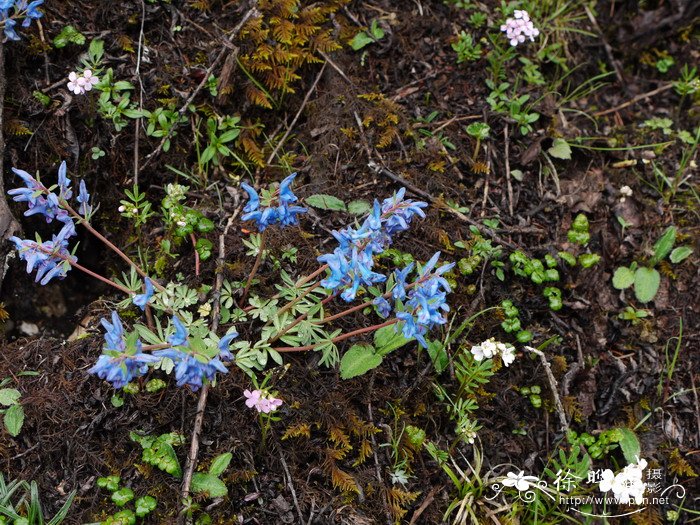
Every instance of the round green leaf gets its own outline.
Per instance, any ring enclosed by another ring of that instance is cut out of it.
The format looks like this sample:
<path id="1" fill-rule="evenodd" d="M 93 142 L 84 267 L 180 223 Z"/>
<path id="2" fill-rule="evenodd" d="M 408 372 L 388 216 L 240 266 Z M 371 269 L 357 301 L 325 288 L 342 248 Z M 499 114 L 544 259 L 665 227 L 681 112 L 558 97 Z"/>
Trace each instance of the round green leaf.
<path id="1" fill-rule="evenodd" d="M 635 278 L 635 274 L 629 268 L 625 267 L 619 267 L 615 272 L 613 278 L 613 286 L 617 289 L 621 290 L 629 287 L 634 284 Z"/>
<path id="2" fill-rule="evenodd" d="M 5 406 L 9 406 L 17 404 L 21 396 L 20 392 L 18 390 L 11 388 L 2 388 L 0 391 L 0 404 Z"/>
<path id="3" fill-rule="evenodd" d="M 635 294 L 638 300 L 643 303 L 651 301 L 658 291 L 660 283 L 660 275 L 658 271 L 652 268 L 641 267 L 636 270 L 634 278 L 634 285 Z"/>

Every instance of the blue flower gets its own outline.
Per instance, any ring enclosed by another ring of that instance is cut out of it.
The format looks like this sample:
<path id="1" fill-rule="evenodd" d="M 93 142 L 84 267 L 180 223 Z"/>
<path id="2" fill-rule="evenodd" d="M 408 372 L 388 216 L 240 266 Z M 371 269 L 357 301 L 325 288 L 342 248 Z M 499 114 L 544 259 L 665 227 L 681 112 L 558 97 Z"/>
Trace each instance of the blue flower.
<path id="1" fill-rule="evenodd" d="M 391 305 L 384 296 L 379 296 L 373 300 L 373 304 L 375 305 L 378 315 L 383 318 L 387 318 L 390 314 L 392 309 Z"/>
<path id="2" fill-rule="evenodd" d="M 13 6 L 15 2 L 15 0 L 0 0 L 0 11 L 5 11 L 9 10 L 9 8 Z M 7 14 L 3 14 L 4 17 Z"/>
<path id="3" fill-rule="evenodd" d="M 43 13 L 37 9 L 40 6 L 44 3 L 44 0 L 34 0 L 28 4 L 27 9 L 26 15 L 27 19 L 38 19 L 42 17 Z M 25 18 L 26 28 L 30 23 L 26 23 L 26 19 Z"/>
<path id="4" fill-rule="evenodd" d="M 67 176 L 67 166 L 65 161 L 63 161 L 60 166 L 58 172 L 58 183 L 60 192 L 59 194 L 61 198 L 66 200 L 70 199 L 72 195 L 72 191 L 70 188 L 70 181 Z"/>
<path id="5" fill-rule="evenodd" d="M 227 334 L 221 338 L 218 344 L 218 348 L 220 352 L 219 357 L 226 361 L 233 361 L 234 357 L 230 351 L 229 347 L 232 340 L 236 338 L 239 334 L 235 330 L 232 332 Z"/>
<path id="6" fill-rule="evenodd" d="M 291 184 L 296 176 L 296 172 L 286 178 L 281 182 L 278 190 L 274 192 L 271 191 L 271 196 L 266 198 L 265 206 L 261 207 L 261 202 L 260 197 L 256 190 L 246 183 L 242 183 L 241 186 L 248 194 L 249 200 L 244 209 L 243 221 L 255 221 L 259 231 L 263 231 L 268 227 L 275 224 L 280 224 L 281 226 L 298 225 L 298 215 L 306 212 L 307 208 L 291 205 L 299 199 L 291 192 Z"/>
<path id="7" fill-rule="evenodd" d="M 392 295 L 394 299 L 399 300 L 403 300 L 406 296 L 406 285 L 407 287 L 406 279 L 413 269 L 414 265 L 415 264 L 411 263 L 402 270 L 394 270 L 395 281 L 395 285 L 392 291 Z"/>
<path id="8" fill-rule="evenodd" d="M 27 202 L 28 209 L 23 215 L 30 216 L 37 214 L 43 215 L 49 224 L 54 218 L 65 222 L 69 216 L 67 211 L 61 208 L 58 196 L 48 190 L 32 176 L 25 171 L 14 168 L 12 168 L 13 172 L 21 178 L 25 184 L 25 188 L 17 188 L 8 190 L 7 194 L 13 196 L 13 200 L 17 202 Z M 62 192 L 67 191 L 70 196 L 71 193 L 67 186 L 70 182 L 65 176 L 65 162 L 61 165 L 63 169 L 59 169 L 59 183 L 62 184 L 61 189 Z"/>
<path id="9" fill-rule="evenodd" d="M 217 372 L 224 373 L 229 371 L 217 357 L 204 362 L 194 355 L 180 351 L 181 350 L 171 348 L 154 352 L 154 355 L 161 358 L 165 357 L 171 359 L 175 364 L 175 375 L 178 387 L 188 385 L 192 391 L 196 391 L 201 388 L 205 379 L 210 383 L 214 381 Z"/>
<path id="10" fill-rule="evenodd" d="M 157 357 L 144 353 L 142 349 L 142 343 L 137 338 L 133 347 L 128 349 L 121 320 L 116 312 L 112 312 L 112 324 L 102 318 L 101 322 L 106 331 L 104 352 L 98 359 L 96 364 L 87 371 L 111 383 L 114 388 L 121 388 L 134 379 L 147 374 L 149 363 L 154 363 L 161 360 Z"/>
<path id="11" fill-rule="evenodd" d="M 133 299 L 134 304 L 142 309 L 142 311 L 145 310 L 146 305 L 150 299 L 154 294 L 154 290 L 152 282 L 147 276 L 144 280 L 145 293 L 135 295 Z"/>
<path id="12" fill-rule="evenodd" d="M 3 12 L 2 14 L 4 18 L 4 33 L 6 37 L 10 40 L 17 41 L 21 39 L 14 29 L 15 25 L 16 25 L 16 21 L 10 18 L 7 18 L 7 13 Z"/>
<path id="13" fill-rule="evenodd" d="M 71 264 L 77 262 L 77 258 L 67 250 L 68 238 L 75 233 L 72 221 L 62 228 L 58 235 L 54 235 L 51 241 L 39 242 L 20 238 L 13 236 L 9 240 L 15 243 L 20 259 L 27 262 L 27 273 L 30 273 L 36 269 L 36 276 L 35 281 L 45 286 L 52 278 L 57 277 L 63 279 L 71 268 Z"/>
<path id="14" fill-rule="evenodd" d="M 175 333 L 168 338 L 168 342 L 173 346 L 187 346 L 188 342 L 189 333 L 187 329 L 176 316 L 172 316 L 172 324 L 175 328 Z"/>
<path id="15" fill-rule="evenodd" d="M 372 271 L 373 261 L 371 254 L 360 252 L 354 248 L 348 260 L 345 251 L 337 247 L 332 254 L 328 254 L 318 257 L 318 262 L 327 263 L 331 274 L 320 282 L 321 286 L 330 290 L 344 288 L 341 297 L 347 302 L 354 300 L 360 286 L 369 286 L 386 280 L 386 276 Z"/>
<path id="16" fill-rule="evenodd" d="M 87 218 L 91 215 L 92 211 L 92 207 L 89 203 L 90 199 L 90 195 L 87 191 L 85 181 L 81 179 L 79 187 L 79 193 L 76 199 L 79 204 L 80 202 L 79 212 L 83 217 Z"/>
<path id="17" fill-rule="evenodd" d="M 449 284 L 442 275 L 453 267 L 454 263 L 447 264 L 435 269 L 441 252 L 437 252 L 426 264 L 419 269 L 418 276 L 411 289 L 406 293 L 405 280 L 412 265 L 397 273 L 397 287 L 394 291 L 396 299 L 407 299 L 402 311 L 396 314 L 397 319 L 403 322 L 402 331 L 405 338 L 414 338 L 424 347 L 428 347 L 424 336 L 433 326 L 446 324 L 445 312 L 449 311 L 449 306 L 446 301 L 446 296 L 451 290 Z M 396 289 L 401 290 L 396 294 Z"/>
<path id="18" fill-rule="evenodd" d="M 422 209 L 429 205 L 425 202 L 408 199 L 404 200 L 405 188 L 402 188 L 391 197 L 386 199 L 382 203 L 382 213 L 387 216 L 383 221 L 385 230 L 388 236 L 392 236 L 397 233 L 408 229 L 413 217 L 417 215 L 422 218 L 426 216 Z"/>

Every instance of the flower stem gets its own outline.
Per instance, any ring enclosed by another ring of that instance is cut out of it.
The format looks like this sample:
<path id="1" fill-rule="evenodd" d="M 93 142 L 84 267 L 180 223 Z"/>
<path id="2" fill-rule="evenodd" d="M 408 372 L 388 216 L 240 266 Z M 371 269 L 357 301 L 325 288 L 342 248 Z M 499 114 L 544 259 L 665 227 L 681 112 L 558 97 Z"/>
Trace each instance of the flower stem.
<path id="1" fill-rule="evenodd" d="M 239 303 L 239 308 L 244 304 L 248 294 L 250 287 L 264 256 L 264 251 L 266 243 L 267 235 L 267 229 L 261 233 L 261 239 L 258 253 L 253 267 L 248 277 L 241 299 Z"/>
<path id="2" fill-rule="evenodd" d="M 133 267 L 140 276 L 144 278 L 148 277 L 148 274 L 136 263 L 114 244 L 92 227 L 93 226 L 71 207 L 65 199 L 60 200 L 61 206 L 75 218 L 92 234 L 113 251 L 128 264 Z M 154 280 L 152 280 L 154 287 L 161 291 L 165 291 L 164 287 Z"/>
<path id="3" fill-rule="evenodd" d="M 383 328 L 397 323 L 398 319 L 394 318 L 379 324 L 370 326 L 340 335 L 330 340 L 331 343 L 336 343 L 347 339 Z M 278 347 L 272 348 L 278 352 L 301 352 L 315 349 L 317 347 L 328 343 L 325 341 L 324 341 L 310 345 L 295 347 Z"/>
<path id="4" fill-rule="evenodd" d="M 128 295 L 132 295 L 135 293 L 127 288 L 120 285 L 90 270 L 76 262 L 71 261 L 66 258 L 70 265 L 83 272 L 119 290 Z M 62 258 L 59 254 L 53 254 Z"/>

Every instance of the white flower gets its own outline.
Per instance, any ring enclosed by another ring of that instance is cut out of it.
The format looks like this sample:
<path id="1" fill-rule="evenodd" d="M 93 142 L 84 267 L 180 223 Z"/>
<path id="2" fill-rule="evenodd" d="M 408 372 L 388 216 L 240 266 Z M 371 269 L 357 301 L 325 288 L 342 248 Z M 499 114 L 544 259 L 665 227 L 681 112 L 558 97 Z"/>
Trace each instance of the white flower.
<path id="1" fill-rule="evenodd" d="M 599 490 L 606 492 L 612 490 L 616 500 L 620 503 L 625 504 L 631 504 L 633 500 L 638 505 L 643 503 L 645 490 L 647 485 L 643 480 L 643 472 L 647 465 L 646 460 L 637 458 L 638 462 L 626 466 L 622 471 L 615 475 L 611 470 L 607 469 L 602 473 L 602 479 L 599 485 Z"/>
<path id="2" fill-rule="evenodd" d="M 99 82 L 99 78 L 93 74 L 91 70 L 87 69 L 81 74 L 75 72 L 71 72 L 68 77 L 69 81 L 67 85 L 68 89 L 77 95 L 82 95 L 89 91 Z"/>
<path id="3" fill-rule="evenodd" d="M 504 486 L 511 487 L 515 487 L 518 491 L 522 492 L 528 490 L 528 489 L 532 483 L 538 481 L 538 478 L 534 476 L 525 476 L 524 471 L 520 471 L 517 475 L 513 472 L 508 472 L 506 478 L 502 482 Z"/>
<path id="4" fill-rule="evenodd" d="M 118 207 L 118 211 L 121 213 L 125 212 L 126 211 L 126 207 L 123 205 L 122 205 Z"/>
<path id="5" fill-rule="evenodd" d="M 599 484 L 599 490 L 602 492 L 607 492 L 611 490 L 615 476 L 612 470 L 607 469 L 602 472 L 601 481 Z"/>
<path id="6" fill-rule="evenodd" d="M 633 195 L 633 191 L 629 186 L 625 185 L 620 188 L 619 192 L 621 196 L 619 200 L 621 201 L 619 202 L 625 202 L 626 198 L 630 197 Z"/>
<path id="7" fill-rule="evenodd" d="M 510 345 L 502 345 L 505 347 L 501 351 L 501 357 L 503 361 L 503 364 L 507 367 L 514 362 L 515 358 L 515 348 Z"/>

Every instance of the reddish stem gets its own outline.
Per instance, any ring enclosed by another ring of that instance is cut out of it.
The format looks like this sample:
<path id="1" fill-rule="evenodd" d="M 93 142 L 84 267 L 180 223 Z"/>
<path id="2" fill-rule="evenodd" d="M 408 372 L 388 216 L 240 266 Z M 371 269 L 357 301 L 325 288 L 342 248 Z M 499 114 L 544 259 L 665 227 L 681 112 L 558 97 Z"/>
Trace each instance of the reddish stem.
<path id="1" fill-rule="evenodd" d="M 190 233 L 190 237 L 194 251 L 195 257 L 195 275 L 198 277 L 200 274 L 200 257 L 196 247 L 196 239 L 194 233 Z"/>
<path id="2" fill-rule="evenodd" d="M 267 230 L 262 232 L 260 244 L 258 253 L 253 267 L 248 277 L 241 299 L 239 303 L 239 308 L 244 304 L 248 294 L 249 289 L 260 265 L 263 258 L 267 235 Z"/>
<path id="3" fill-rule="evenodd" d="M 380 329 L 384 327 L 389 326 L 398 322 L 398 319 L 394 318 L 383 323 L 360 329 L 340 335 L 330 340 L 330 342 L 335 343 L 360 335 Z M 326 343 L 327 342 L 321 342 L 316 344 L 297 347 L 278 347 L 272 348 L 278 352 L 299 352 L 311 350 Z"/>

